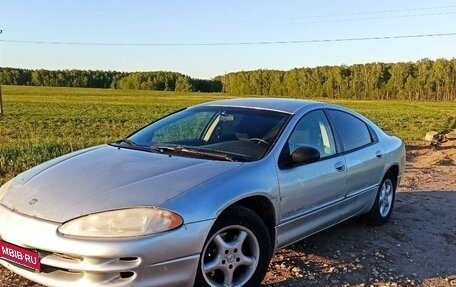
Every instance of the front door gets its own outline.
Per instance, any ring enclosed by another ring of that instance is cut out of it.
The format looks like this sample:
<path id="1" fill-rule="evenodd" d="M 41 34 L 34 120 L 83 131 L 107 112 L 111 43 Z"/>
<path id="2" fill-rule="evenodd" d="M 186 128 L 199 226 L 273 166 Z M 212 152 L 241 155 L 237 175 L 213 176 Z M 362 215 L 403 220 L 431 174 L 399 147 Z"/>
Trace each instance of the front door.
<path id="1" fill-rule="evenodd" d="M 303 146 L 312 147 L 318 150 L 320 154 L 320 161 L 289 168 L 280 168 L 278 174 L 281 197 L 280 205 L 279 246 L 284 246 L 315 232 L 326 226 L 340 222 L 341 212 L 338 203 L 342 202 L 346 194 L 347 182 L 345 157 L 338 154 L 333 133 L 325 114 L 322 110 L 316 110 L 305 114 L 297 124 L 284 147 L 283 154 L 290 154 L 298 148 Z"/>

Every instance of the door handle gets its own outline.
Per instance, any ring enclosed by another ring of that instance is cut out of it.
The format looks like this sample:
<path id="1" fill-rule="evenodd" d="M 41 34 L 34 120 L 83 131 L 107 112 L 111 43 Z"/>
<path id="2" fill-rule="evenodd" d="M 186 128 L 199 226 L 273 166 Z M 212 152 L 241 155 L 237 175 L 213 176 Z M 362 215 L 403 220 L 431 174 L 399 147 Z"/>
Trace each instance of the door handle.
<path id="1" fill-rule="evenodd" d="M 381 158 L 382 157 L 382 153 L 379 149 L 378 152 L 377 150 L 375 154 L 377 158 Z"/>
<path id="2" fill-rule="evenodd" d="M 337 171 L 340 172 L 344 171 L 345 169 L 345 164 L 342 162 L 337 162 L 334 166 Z"/>

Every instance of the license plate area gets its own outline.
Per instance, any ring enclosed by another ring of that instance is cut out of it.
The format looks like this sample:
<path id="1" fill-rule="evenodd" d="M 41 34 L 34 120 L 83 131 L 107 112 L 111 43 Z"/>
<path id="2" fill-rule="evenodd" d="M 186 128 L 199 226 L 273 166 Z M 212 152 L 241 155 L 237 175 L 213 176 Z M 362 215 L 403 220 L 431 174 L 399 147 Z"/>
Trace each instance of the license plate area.
<path id="1" fill-rule="evenodd" d="M 38 253 L 21 247 L 15 245 L 4 241 L 0 241 L 0 258 L 8 261 L 14 263 L 18 264 L 25 267 L 36 271 L 40 271 L 41 266 L 40 265 L 40 258 Z"/>

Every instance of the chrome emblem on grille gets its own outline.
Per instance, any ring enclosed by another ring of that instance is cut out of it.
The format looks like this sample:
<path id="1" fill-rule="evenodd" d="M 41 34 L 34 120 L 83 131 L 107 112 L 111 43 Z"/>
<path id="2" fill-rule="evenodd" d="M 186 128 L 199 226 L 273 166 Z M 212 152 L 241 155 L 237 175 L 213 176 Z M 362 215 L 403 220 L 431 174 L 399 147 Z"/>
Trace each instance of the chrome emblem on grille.
<path id="1" fill-rule="evenodd" d="M 37 201 L 38 203 L 38 199 L 33 199 L 28 202 L 29 205 L 34 205 Z"/>

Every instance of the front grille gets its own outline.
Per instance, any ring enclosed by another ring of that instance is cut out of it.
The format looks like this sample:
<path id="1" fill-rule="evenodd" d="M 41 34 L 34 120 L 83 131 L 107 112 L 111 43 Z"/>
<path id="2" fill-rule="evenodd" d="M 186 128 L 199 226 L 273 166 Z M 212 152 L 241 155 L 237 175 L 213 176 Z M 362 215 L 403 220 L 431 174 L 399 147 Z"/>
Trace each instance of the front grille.
<path id="1" fill-rule="evenodd" d="M 54 267 L 62 270 L 66 270 L 86 272 L 125 272 L 134 269 L 140 265 L 141 261 L 139 257 L 110 258 L 83 257 L 75 255 L 59 253 L 52 253 L 40 250 L 39 252 L 41 259 L 41 264 L 44 265 Z"/>
<path id="2" fill-rule="evenodd" d="M 135 269 L 141 264 L 141 258 L 137 257 L 107 258 L 86 257 L 69 254 L 48 252 L 44 250 L 37 250 L 40 256 L 41 268 L 39 275 L 51 279 L 59 280 L 61 282 L 73 283 L 83 279 L 85 277 L 92 282 L 107 283 L 105 282 L 116 283 L 126 283 L 132 281 L 136 276 Z M 22 268 L 18 265 L 14 264 L 15 267 Z M 28 271 L 34 272 L 32 269 Z"/>

